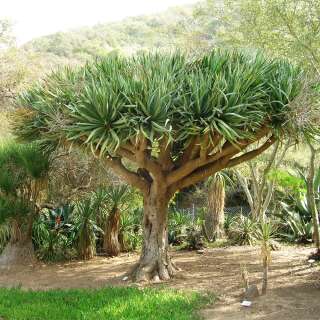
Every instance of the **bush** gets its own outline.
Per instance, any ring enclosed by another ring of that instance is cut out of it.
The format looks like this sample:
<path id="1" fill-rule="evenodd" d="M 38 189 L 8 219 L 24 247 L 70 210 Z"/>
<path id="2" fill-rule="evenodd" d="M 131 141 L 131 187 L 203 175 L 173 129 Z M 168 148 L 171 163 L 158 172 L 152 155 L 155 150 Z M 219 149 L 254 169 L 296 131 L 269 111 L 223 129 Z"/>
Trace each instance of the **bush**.
<path id="1" fill-rule="evenodd" d="M 191 227 L 193 223 L 192 224 L 192 219 L 190 215 L 186 212 L 184 211 L 178 210 L 174 208 L 169 213 L 168 236 L 169 244 L 174 245 L 181 245 L 186 239 L 187 233 L 187 229 Z"/>
<path id="2" fill-rule="evenodd" d="M 75 233 L 72 227 L 73 227 L 72 214 L 74 210 L 74 205 L 66 205 L 62 207 L 54 210 L 47 210 L 42 213 L 34 224 L 33 229 L 33 240 L 38 258 L 45 261 L 56 261 L 67 260 L 77 256 L 74 248 L 75 240 Z"/>
<path id="3" fill-rule="evenodd" d="M 243 245 L 253 245 L 256 241 L 258 225 L 257 221 L 249 217 L 242 215 L 237 216 L 239 217 L 234 218 L 234 219 L 230 225 L 230 230 L 228 234 L 230 239 L 234 244 Z"/>

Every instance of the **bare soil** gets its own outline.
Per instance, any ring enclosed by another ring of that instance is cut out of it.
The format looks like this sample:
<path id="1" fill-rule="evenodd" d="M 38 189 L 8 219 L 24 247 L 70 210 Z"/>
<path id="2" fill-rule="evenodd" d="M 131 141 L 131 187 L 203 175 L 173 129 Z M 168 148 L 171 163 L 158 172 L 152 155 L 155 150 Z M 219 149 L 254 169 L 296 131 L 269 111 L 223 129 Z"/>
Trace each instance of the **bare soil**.
<path id="1" fill-rule="evenodd" d="M 313 250 L 309 248 L 299 247 L 284 247 L 280 250 L 272 252 L 272 262 L 270 267 L 269 288 L 267 295 L 254 300 L 252 306 L 247 308 L 240 305 L 243 288 L 240 272 L 240 265 L 246 265 L 252 284 L 257 284 L 260 289 L 262 273 L 259 248 L 251 247 L 231 247 L 227 248 L 208 249 L 202 254 L 183 251 L 172 253 L 174 260 L 182 270 L 176 278 L 165 283 L 168 287 L 206 292 L 211 292 L 218 296 L 218 301 L 200 312 L 206 320 L 227 320 L 240 319 L 297 320 L 303 319 L 312 320 L 320 320 L 320 266 L 307 263 L 307 257 Z M 122 280 L 125 274 L 132 268 L 138 257 L 136 254 L 124 254 L 115 258 L 108 258 L 98 257 L 90 261 L 77 261 L 59 264 L 40 264 L 22 268 L 0 271 L 0 286 L 5 287 L 19 286 L 26 289 L 30 289 L 95 288 L 106 286 L 127 286 L 132 284 Z"/>

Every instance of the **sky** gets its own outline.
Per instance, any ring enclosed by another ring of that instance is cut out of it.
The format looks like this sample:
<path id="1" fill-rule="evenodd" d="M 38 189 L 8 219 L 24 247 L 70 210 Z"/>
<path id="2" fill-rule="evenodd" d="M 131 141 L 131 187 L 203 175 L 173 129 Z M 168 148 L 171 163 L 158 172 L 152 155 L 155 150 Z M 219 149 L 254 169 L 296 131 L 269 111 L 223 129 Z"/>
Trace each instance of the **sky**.
<path id="1" fill-rule="evenodd" d="M 160 12 L 165 10 L 170 7 L 199 2 L 196 0 L 100 0 L 1 0 L 0 18 L 9 18 L 14 24 L 14 30 L 18 43 L 21 44 L 33 38 L 59 31 L 66 31 L 73 28 L 120 20 L 126 17 Z"/>

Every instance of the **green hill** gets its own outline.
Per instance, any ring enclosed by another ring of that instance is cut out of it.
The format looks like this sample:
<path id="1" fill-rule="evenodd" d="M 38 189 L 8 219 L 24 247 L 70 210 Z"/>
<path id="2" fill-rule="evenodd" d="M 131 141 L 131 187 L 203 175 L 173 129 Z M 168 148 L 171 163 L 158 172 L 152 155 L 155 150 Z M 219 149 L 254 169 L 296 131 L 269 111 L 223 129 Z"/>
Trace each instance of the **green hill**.
<path id="1" fill-rule="evenodd" d="M 52 54 L 63 58 L 80 60 L 99 55 L 103 55 L 115 50 L 128 54 L 141 50 L 156 49 L 170 49 L 180 47 L 189 42 L 188 38 L 201 27 L 193 14 L 195 6 L 188 6 L 171 8 L 164 12 L 159 14 L 131 17 L 118 22 L 99 24 L 92 27 L 85 27 L 65 32 L 60 32 L 35 39 L 27 43 L 24 47 L 27 51 Z"/>

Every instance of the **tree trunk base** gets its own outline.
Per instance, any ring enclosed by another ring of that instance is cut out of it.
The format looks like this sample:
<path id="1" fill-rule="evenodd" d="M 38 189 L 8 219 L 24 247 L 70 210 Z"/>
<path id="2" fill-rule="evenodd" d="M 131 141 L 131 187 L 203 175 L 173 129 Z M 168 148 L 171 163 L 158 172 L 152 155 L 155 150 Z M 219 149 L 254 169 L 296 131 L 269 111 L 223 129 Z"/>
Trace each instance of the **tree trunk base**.
<path id="1" fill-rule="evenodd" d="M 131 273 L 132 280 L 135 282 L 150 282 L 148 281 L 157 282 L 169 280 L 175 276 L 180 269 L 175 265 L 167 253 L 166 259 L 156 259 L 152 261 L 145 261 L 141 258 L 140 260 Z"/>
<path id="2" fill-rule="evenodd" d="M 10 269 L 11 267 L 24 265 L 23 266 L 31 265 L 35 263 L 36 259 L 32 242 L 31 240 L 26 242 L 8 243 L 4 249 L 0 257 L 0 268 L 5 269 Z"/>
<path id="3" fill-rule="evenodd" d="M 105 231 L 104 242 L 104 249 L 107 255 L 111 257 L 114 257 L 119 255 L 121 248 L 119 240 L 120 218 L 120 210 L 116 208 L 109 214 L 109 216 L 106 225 Z"/>

